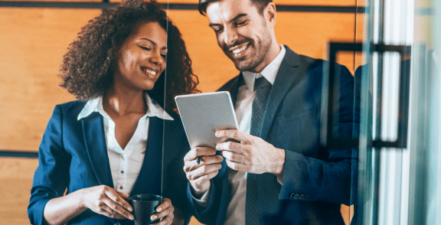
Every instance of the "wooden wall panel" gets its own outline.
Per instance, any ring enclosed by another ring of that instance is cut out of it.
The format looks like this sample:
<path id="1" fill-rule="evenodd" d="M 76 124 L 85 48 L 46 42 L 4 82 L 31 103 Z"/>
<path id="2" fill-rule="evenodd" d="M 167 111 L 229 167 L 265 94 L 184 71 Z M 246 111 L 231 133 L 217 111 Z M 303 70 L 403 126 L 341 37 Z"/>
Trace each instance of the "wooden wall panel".
<path id="1" fill-rule="evenodd" d="M 29 2 L 27 1 L 32 2 L 102 2 L 102 0 L 9 0 L 7 1 L 23 2 Z"/>
<path id="2" fill-rule="evenodd" d="M 328 43 L 331 41 L 350 42 L 354 42 L 354 14 L 344 13 L 301 13 L 279 12 L 277 15 L 277 20 L 275 29 L 278 42 L 289 46 L 294 52 L 316 58 L 328 59 Z M 338 62 L 351 70 L 353 62 L 353 57 L 350 56 L 346 57 L 342 57 Z"/>
<path id="3" fill-rule="evenodd" d="M 327 45 L 329 41 L 354 41 L 354 14 L 320 13 L 297 13 L 279 12 L 277 15 L 277 20 L 275 28 L 277 38 L 279 43 L 289 46 L 295 52 L 316 58 L 327 58 Z M 227 58 L 217 44 L 215 34 L 208 26 L 208 18 L 201 16 L 195 11 L 190 11 L 170 10 L 169 15 L 173 21 L 181 31 L 194 66 L 194 72 L 199 76 L 200 82 L 199 88 L 204 92 L 214 91 L 227 81 L 239 73 L 235 68 L 233 63 Z M 348 55 L 347 57 L 343 57 L 338 61 L 352 70 L 353 66 L 353 56 Z"/>
<path id="4" fill-rule="evenodd" d="M 57 76 L 61 58 L 67 46 L 75 37 L 80 28 L 90 19 L 99 14 L 101 10 L 59 9 L 0 8 L 0 93 L 0 149 L 37 151 L 45 127 L 55 104 L 73 100 L 73 96 L 57 86 L 60 80 Z M 354 14 L 279 12 L 277 20 L 276 33 L 279 43 L 285 44 L 298 53 L 317 58 L 327 58 L 327 44 L 330 40 L 337 41 L 354 41 Z M 186 11 L 172 10 L 168 13 L 182 33 L 194 66 L 194 70 L 200 79 L 200 89 L 204 92 L 214 91 L 238 73 L 233 64 L 223 53 L 217 45 L 214 32 L 208 27 L 208 19 L 202 16 L 196 11 Z M 29 224 L 26 213 L 33 173 L 39 162 L 35 159 L 0 158 L 0 201 L 5 203 L 0 208 L 0 217 L 5 224 Z M 340 63 L 353 70 L 353 54 L 344 54 L 338 57 Z M 314 4 L 348 6 L 355 0 L 328 1 L 314 1 Z M 292 1 L 288 0 L 278 0 L 276 4 L 291 4 L 298 5 L 310 3 L 305 0 Z M 352 216 L 350 207 L 342 207 L 342 213 L 347 223 Z M 363 20 L 357 19 L 357 40 L 361 40 Z M 175 3 L 196 3 L 192 0 L 174 0 Z M 201 224 L 193 218 L 191 225 Z"/>
<path id="5" fill-rule="evenodd" d="M 81 27 L 89 20 L 100 13 L 100 10 L 50 9 L 38 9 L 0 8 L 0 47 L 1 51 L 0 60 L 0 149 L 37 151 L 43 132 L 56 104 L 75 99 L 66 91 L 58 87 L 60 80 L 57 76 L 62 57 L 68 44 L 73 41 Z"/>
<path id="6" fill-rule="evenodd" d="M 355 6 L 355 0 L 313 0 L 315 1 L 307 0 L 273 0 L 273 2 L 277 5 L 293 5 L 324 6 Z M 163 3 L 179 3 L 194 4 L 198 4 L 199 0 L 157 0 L 158 2 Z M 110 2 L 120 2 L 123 0 L 110 0 Z M 361 1 L 363 0 L 359 0 L 357 1 Z"/>
<path id="7" fill-rule="evenodd" d="M 21 225 L 30 224 L 27 215 L 27 208 L 29 201 L 33 175 L 38 164 L 38 160 L 34 159 L 1 158 L 0 159 L 0 202 L 3 202 L 0 205 L 0 224 L 9 225 Z"/>

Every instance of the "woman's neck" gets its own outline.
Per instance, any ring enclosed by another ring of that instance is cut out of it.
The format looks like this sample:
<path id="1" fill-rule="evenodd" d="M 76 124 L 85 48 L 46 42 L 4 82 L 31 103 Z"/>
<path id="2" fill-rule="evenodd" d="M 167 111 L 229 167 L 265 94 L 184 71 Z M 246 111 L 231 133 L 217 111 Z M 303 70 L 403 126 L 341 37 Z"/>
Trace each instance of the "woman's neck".
<path id="1" fill-rule="evenodd" d="M 112 114 L 122 116 L 134 113 L 139 114 L 145 114 L 147 110 L 146 102 L 144 98 L 144 93 L 142 90 L 126 89 L 118 85 L 114 85 L 112 88 L 107 91 L 103 98 L 103 105 L 104 109 L 108 114 Z"/>

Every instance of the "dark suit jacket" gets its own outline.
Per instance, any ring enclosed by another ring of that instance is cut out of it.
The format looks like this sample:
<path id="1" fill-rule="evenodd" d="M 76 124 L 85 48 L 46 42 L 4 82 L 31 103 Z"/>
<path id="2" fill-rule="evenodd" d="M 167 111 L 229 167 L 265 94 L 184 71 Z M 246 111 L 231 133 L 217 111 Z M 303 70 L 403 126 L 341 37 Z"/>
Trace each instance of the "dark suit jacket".
<path id="1" fill-rule="evenodd" d="M 107 152 L 102 116 L 97 112 L 77 122 L 77 117 L 85 103 L 75 101 L 56 106 L 45 132 L 39 150 L 39 165 L 35 172 L 28 212 L 31 223 L 40 225 L 44 224 L 43 211 L 47 202 L 53 198 L 63 196 L 67 188 L 67 194 L 85 188 L 101 185 L 106 185 L 113 188 L 113 184 Z M 142 167 L 130 195 L 149 193 L 149 194 L 161 194 L 161 178 L 162 150 L 164 146 L 164 197 L 170 198 L 174 206 L 180 208 L 185 214 L 187 221 L 191 215 L 185 198 L 186 190 L 186 179 L 183 169 L 183 157 L 190 148 L 179 117 L 175 114 L 171 114 L 175 121 L 162 120 L 156 117 L 150 117 L 147 145 Z M 71 220 L 68 224 L 96 225 L 101 224 L 135 224 L 131 220 L 116 220 L 95 213 L 90 210 L 87 210 Z M 163 136 L 166 138 L 163 145 Z"/>
<path id="2" fill-rule="evenodd" d="M 286 150 L 286 156 L 283 175 L 283 185 L 278 184 L 276 176 L 269 174 L 257 175 L 257 187 L 260 215 L 264 224 L 344 224 L 340 211 L 340 204 L 350 205 L 351 199 L 351 184 L 355 183 L 352 172 L 358 173 L 356 154 L 353 149 L 325 149 L 320 146 L 320 123 L 322 116 L 322 84 L 325 61 L 311 58 L 297 54 L 286 46 L 286 53 L 268 98 L 267 106 L 261 134 L 262 138 L 276 147 Z M 187 195 L 195 210 L 195 216 L 203 223 L 220 225 L 224 223 L 227 209 L 231 196 L 231 189 L 228 179 L 225 161 L 222 168 L 212 182 L 208 206 L 202 209 L 192 199 L 188 188 Z M 354 110 L 354 92 L 353 77 L 345 67 L 340 66 L 340 91 L 338 117 L 338 123 L 334 128 L 340 136 L 351 137 L 356 133 L 358 109 Z M 244 79 L 240 74 L 225 84 L 220 90 L 230 92 L 235 103 L 238 88 Z"/>

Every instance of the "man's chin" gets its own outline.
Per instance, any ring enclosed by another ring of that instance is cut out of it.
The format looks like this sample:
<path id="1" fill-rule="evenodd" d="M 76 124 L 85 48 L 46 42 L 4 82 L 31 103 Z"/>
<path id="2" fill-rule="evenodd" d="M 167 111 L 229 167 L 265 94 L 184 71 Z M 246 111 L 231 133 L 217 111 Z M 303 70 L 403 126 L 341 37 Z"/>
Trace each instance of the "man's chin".
<path id="1" fill-rule="evenodd" d="M 240 71 L 250 71 L 255 67 L 251 62 L 243 61 L 234 61 L 235 67 Z"/>

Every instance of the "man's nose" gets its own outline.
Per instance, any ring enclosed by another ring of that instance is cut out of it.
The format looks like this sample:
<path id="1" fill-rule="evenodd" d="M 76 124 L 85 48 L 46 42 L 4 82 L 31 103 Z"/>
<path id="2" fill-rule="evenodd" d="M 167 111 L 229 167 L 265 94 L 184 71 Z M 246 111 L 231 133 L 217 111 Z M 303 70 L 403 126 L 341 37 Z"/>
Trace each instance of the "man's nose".
<path id="1" fill-rule="evenodd" d="M 234 44 L 237 40 L 238 35 L 235 29 L 231 28 L 225 28 L 224 37 L 224 41 L 227 46 L 230 46 Z"/>

